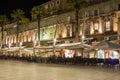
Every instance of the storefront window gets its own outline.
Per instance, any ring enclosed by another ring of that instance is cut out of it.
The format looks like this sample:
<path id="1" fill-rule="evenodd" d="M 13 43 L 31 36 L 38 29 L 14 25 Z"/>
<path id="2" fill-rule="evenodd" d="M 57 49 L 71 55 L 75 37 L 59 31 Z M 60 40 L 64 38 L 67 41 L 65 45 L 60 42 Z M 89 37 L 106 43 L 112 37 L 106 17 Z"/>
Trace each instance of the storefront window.
<path id="1" fill-rule="evenodd" d="M 75 51 L 73 50 L 65 50 L 64 54 L 66 58 L 73 58 L 74 56 Z"/>
<path id="2" fill-rule="evenodd" d="M 106 58 L 105 57 L 105 52 L 103 50 L 99 50 L 97 53 L 97 58 L 102 59 Z"/>
<path id="3" fill-rule="evenodd" d="M 118 59 L 118 52 L 116 51 L 110 51 L 110 58 L 113 59 Z"/>

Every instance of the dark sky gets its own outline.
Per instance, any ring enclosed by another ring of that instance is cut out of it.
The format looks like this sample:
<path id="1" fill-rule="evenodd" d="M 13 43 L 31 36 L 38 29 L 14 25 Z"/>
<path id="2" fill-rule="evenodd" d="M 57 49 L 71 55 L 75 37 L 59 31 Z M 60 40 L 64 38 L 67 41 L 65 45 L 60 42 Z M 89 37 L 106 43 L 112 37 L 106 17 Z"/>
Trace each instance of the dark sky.
<path id="1" fill-rule="evenodd" d="M 24 14 L 28 17 L 30 17 L 30 11 L 33 6 L 38 5 L 44 3 L 48 1 L 51 1 L 49 0 L 0 0 L 0 14 L 4 14 L 8 16 L 10 15 L 11 12 L 12 14 L 12 10 L 19 8 L 25 11 L 26 14 Z"/>

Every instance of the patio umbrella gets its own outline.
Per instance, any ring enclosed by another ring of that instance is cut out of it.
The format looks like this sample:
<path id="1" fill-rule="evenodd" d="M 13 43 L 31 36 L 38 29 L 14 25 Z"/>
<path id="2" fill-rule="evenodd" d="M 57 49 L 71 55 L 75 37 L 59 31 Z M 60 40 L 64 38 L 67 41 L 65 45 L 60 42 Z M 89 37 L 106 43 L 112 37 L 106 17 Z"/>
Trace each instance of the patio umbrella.
<path id="1" fill-rule="evenodd" d="M 109 50 L 116 50 L 120 49 L 120 44 L 115 43 L 108 41 L 102 41 L 95 46 L 90 49 L 96 49 Z"/>

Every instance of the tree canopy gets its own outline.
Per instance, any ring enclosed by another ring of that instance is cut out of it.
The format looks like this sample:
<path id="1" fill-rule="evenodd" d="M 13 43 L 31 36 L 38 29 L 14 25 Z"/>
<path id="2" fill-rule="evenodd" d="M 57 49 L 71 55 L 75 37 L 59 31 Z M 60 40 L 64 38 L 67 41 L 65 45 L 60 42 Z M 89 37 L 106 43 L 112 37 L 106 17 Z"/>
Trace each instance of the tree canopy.
<path id="1" fill-rule="evenodd" d="M 88 5 L 86 4 L 88 4 L 86 0 L 67 0 L 67 1 L 69 7 L 67 8 L 72 9 L 78 8 L 79 9 L 80 9 L 86 6 Z"/>
<path id="2" fill-rule="evenodd" d="M 11 12 L 11 17 L 15 20 L 22 19 L 24 16 L 25 12 L 24 11 L 20 9 L 16 9 L 15 11 L 14 9 L 12 14 Z"/>
<path id="3" fill-rule="evenodd" d="M 41 18 L 45 17 L 45 13 L 44 8 L 40 5 L 41 6 L 36 6 L 32 8 L 30 13 L 31 13 L 33 19 L 37 18 L 37 16 L 40 16 Z"/>
<path id="4" fill-rule="evenodd" d="M 1 26 L 5 25 L 8 21 L 8 19 L 6 15 L 0 15 L 0 26 Z"/>
<path id="5" fill-rule="evenodd" d="M 11 12 L 11 17 L 12 17 L 14 21 L 20 21 L 21 24 L 24 24 L 29 22 L 29 19 L 24 16 L 25 12 L 24 11 L 20 9 L 16 9 L 15 11 L 14 9 L 12 14 Z"/>

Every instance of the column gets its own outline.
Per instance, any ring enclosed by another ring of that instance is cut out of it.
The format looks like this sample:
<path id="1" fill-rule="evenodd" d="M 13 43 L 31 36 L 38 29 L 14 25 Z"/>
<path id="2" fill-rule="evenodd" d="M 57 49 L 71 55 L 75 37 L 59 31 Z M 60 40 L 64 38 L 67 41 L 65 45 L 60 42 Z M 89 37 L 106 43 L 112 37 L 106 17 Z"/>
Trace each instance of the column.
<path id="1" fill-rule="evenodd" d="M 117 30 L 118 36 L 118 41 L 120 44 L 120 18 L 118 18 L 118 32 Z"/>

